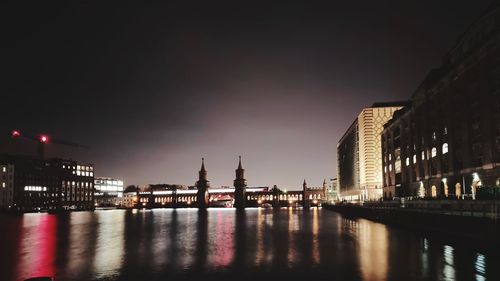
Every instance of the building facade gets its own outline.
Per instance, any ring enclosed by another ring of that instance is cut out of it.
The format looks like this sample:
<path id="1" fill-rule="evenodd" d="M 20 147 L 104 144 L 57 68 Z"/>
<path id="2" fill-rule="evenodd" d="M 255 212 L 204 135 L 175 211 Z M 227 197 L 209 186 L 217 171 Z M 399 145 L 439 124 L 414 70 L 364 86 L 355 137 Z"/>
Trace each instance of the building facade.
<path id="1" fill-rule="evenodd" d="M 94 185 L 95 191 L 94 195 L 95 205 L 100 207 L 113 206 L 121 206 L 123 198 L 124 186 L 123 180 L 116 179 L 105 177 L 97 177 L 94 181 Z"/>
<path id="2" fill-rule="evenodd" d="M 438 68 L 431 71 L 414 93 L 411 104 L 395 113 L 391 121 L 386 125 L 382 134 L 382 146 L 384 190 L 384 197 L 390 199 L 397 197 L 454 198 L 462 198 L 464 194 L 473 198 L 481 186 L 498 186 L 500 178 L 500 10 L 497 4 L 470 26 L 444 58 L 442 65 Z"/>
<path id="3" fill-rule="evenodd" d="M 407 102 L 392 102 L 388 103 L 375 103 L 370 107 L 364 108 L 354 121 L 340 140 L 337 146 L 337 151 L 339 195 L 340 199 L 349 201 L 376 200 L 382 198 L 382 188 L 383 184 L 380 133 L 382 132 L 384 124 L 391 118 L 394 112 L 407 104 Z"/>
<path id="4" fill-rule="evenodd" d="M 329 183 L 328 189 L 326 193 L 326 201 L 330 202 L 331 203 L 339 200 L 338 195 L 338 182 L 337 178 L 332 178 L 334 179 L 330 179 L 330 185 Z"/>
<path id="5" fill-rule="evenodd" d="M 81 164 L 75 161 L 55 158 L 47 159 L 42 159 L 30 156 L 10 155 L 0 155 L 0 177 L 1 181 L 0 194 L 0 208 L 7 210 L 28 212 L 33 211 L 81 210 L 92 210 L 94 206 L 93 183 L 94 185 L 94 167 L 90 164 Z"/>

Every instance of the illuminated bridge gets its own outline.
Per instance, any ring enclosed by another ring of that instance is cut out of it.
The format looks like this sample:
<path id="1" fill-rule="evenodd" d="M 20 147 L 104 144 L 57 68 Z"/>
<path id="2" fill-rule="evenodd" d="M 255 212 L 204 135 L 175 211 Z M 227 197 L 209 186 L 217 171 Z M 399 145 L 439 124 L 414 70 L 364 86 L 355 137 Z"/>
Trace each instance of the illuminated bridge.
<path id="1" fill-rule="evenodd" d="M 204 163 L 204 159 L 202 159 L 202 165 L 199 175 L 199 179 L 196 184 L 196 188 L 188 189 L 179 189 L 175 188 L 167 189 L 152 189 L 145 191 L 138 191 L 135 206 L 137 208 L 165 208 L 188 207 L 208 208 L 209 207 L 234 207 L 238 208 L 253 207 L 299 207 L 320 206 L 326 199 L 326 181 L 321 188 L 308 188 L 305 179 L 302 190 L 296 191 L 283 191 L 275 186 L 270 189 L 267 187 L 247 187 L 242 166 L 240 157 L 239 163 L 234 182 L 234 188 L 210 188 Z"/>

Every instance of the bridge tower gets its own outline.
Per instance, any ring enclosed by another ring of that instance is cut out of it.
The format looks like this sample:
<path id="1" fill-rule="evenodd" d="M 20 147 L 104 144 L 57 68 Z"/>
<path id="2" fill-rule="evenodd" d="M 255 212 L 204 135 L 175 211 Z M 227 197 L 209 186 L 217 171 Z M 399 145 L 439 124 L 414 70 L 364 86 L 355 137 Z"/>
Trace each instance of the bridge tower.
<path id="1" fill-rule="evenodd" d="M 244 170 L 242 167 L 241 160 L 241 156 L 239 156 L 239 163 L 238 167 L 235 171 L 236 173 L 236 178 L 234 181 L 234 185 L 235 189 L 234 198 L 235 201 L 234 206 L 238 209 L 244 209 L 245 207 L 246 195 L 246 189 L 247 183 L 245 179 L 244 178 Z"/>
<path id="2" fill-rule="evenodd" d="M 307 184 L 305 179 L 304 178 L 303 187 L 302 195 L 303 203 L 303 208 L 306 209 L 310 208 L 310 203 L 308 189 Z"/>
<path id="3" fill-rule="evenodd" d="M 274 185 L 273 190 L 272 188 L 273 203 L 273 207 L 275 208 L 279 208 L 280 206 L 280 200 L 279 195 L 280 197 L 280 191 L 277 186 L 278 185 Z"/>
<path id="4" fill-rule="evenodd" d="M 210 186 L 209 182 L 207 179 L 207 172 L 205 168 L 204 162 L 204 158 L 202 158 L 202 164 L 201 168 L 199 172 L 199 179 L 196 183 L 197 191 L 197 205 L 199 209 L 206 209 L 209 205 L 209 196 L 208 189 Z"/>
<path id="5" fill-rule="evenodd" d="M 326 202 L 328 198 L 327 199 L 328 188 L 327 184 L 326 179 L 324 179 L 322 187 L 323 191 L 323 193 L 322 198 L 324 202 Z"/>

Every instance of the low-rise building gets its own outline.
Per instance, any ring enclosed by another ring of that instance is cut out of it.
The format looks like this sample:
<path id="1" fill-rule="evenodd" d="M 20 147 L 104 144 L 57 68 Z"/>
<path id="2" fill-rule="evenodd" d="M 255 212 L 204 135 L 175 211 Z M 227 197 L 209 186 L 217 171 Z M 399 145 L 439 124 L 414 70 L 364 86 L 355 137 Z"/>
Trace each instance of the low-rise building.
<path id="1" fill-rule="evenodd" d="M 29 156 L 3 154 L 0 157 L 0 208 L 8 210 L 29 212 L 30 211 L 54 211 L 66 209 L 79 210 L 92 210 L 94 207 L 93 183 L 94 185 L 94 168 L 92 164 L 83 164 L 76 161 L 56 158 L 45 159 Z"/>
<path id="2" fill-rule="evenodd" d="M 114 206 L 118 206 L 122 204 L 121 202 L 123 198 L 124 185 L 123 180 L 116 179 L 107 177 L 97 177 L 94 181 L 95 193 L 94 195 L 95 205 L 101 207 Z"/>

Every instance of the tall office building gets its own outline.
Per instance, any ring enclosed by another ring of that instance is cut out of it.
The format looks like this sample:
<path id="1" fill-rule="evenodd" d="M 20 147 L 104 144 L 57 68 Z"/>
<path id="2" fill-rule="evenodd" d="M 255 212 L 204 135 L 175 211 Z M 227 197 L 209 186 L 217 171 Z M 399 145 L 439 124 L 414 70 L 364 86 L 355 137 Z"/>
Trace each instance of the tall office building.
<path id="1" fill-rule="evenodd" d="M 391 102 L 387 103 L 375 103 L 370 107 L 364 108 L 354 121 L 340 140 L 337 146 L 339 196 L 341 200 L 355 201 L 360 200 L 377 200 L 381 198 L 383 193 L 382 188 L 383 184 L 382 173 L 381 145 L 380 136 L 385 124 L 392 116 L 394 112 L 407 104 L 407 102 Z"/>

